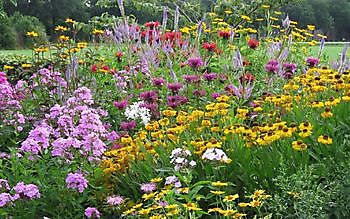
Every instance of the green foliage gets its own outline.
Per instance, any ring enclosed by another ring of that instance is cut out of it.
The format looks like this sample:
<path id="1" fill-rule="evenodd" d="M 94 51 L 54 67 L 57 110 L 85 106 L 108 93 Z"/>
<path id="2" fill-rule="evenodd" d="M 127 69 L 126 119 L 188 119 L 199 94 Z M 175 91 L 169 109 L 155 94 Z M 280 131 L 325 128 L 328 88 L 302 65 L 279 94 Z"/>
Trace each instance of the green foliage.
<path id="1" fill-rule="evenodd" d="M 349 214 L 349 191 L 350 193 L 349 182 L 350 174 L 349 167 L 349 163 L 330 163 L 329 165 L 321 164 L 303 168 L 291 175 L 287 174 L 283 172 L 277 177 L 274 180 L 276 187 L 275 192 L 278 191 L 274 197 L 269 207 L 270 212 L 274 212 L 275 217 L 280 218 L 346 218 Z"/>
<path id="2" fill-rule="evenodd" d="M 10 49 L 15 47 L 16 46 L 16 42 L 15 35 L 13 28 L 11 26 L 11 22 L 9 18 L 8 17 L 4 17 L 0 19 L 0 28 L 2 33 L 0 35 L 0 49 Z"/>
<path id="3" fill-rule="evenodd" d="M 21 14 L 17 12 L 10 17 L 11 25 L 14 29 L 17 42 L 17 47 L 26 48 L 32 47 L 35 44 L 45 44 L 47 41 L 46 33 L 44 25 L 40 22 L 38 18 L 31 16 L 25 16 Z M 34 38 L 28 37 L 27 38 L 26 33 L 32 31 L 33 31 L 39 34 L 39 36 Z"/>

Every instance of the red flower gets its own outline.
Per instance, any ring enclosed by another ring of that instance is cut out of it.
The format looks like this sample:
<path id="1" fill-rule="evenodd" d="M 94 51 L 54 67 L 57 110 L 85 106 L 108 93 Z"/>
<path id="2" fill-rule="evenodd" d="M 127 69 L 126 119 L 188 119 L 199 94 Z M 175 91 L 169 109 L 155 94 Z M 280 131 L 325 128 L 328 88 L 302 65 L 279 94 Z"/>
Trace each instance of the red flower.
<path id="1" fill-rule="evenodd" d="M 202 48 L 203 48 L 210 52 L 216 52 L 217 50 L 217 45 L 214 43 L 213 43 L 206 42 L 202 44 Z"/>
<path id="2" fill-rule="evenodd" d="M 144 24 L 144 26 L 149 28 L 152 29 L 159 26 L 161 24 L 157 21 L 155 22 L 153 21 L 149 22 L 148 22 Z"/>
<path id="3" fill-rule="evenodd" d="M 252 49 L 256 49 L 260 44 L 261 43 L 257 40 L 252 38 L 250 38 L 248 42 L 249 47 Z"/>
<path id="4" fill-rule="evenodd" d="M 175 40 L 180 40 L 181 38 L 181 32 L 168 32 L 164 34 L 163 34 L 161 38 L 162 38 L 163 41 L 167 41 L 172 42 Z"/>
<path id="5" fill-rule="evenodd" d="M 116 52 L 115 56 L 118 58 L 120 58 L 124 55 L 123 52 Z"/>
<path id="6" fill-rule="evenodd" d="M 91 67 L 91 71 L 93 72 L 97 72 L 97 65 L 95 64 L 94 63 Z"/>
<path id="7" fill-rule="evenodd" d="M 249 66 L 251 63 L 248 61 L 243 61 L 243 66 Z"/>
<path id="8" fill-rule="evenodd" d="M 231 35 L 232 34 L 228 31 L 219 31 L 218 34 L 219 36 L 225 39 L 228 39 Z"/>
<path id="9" fill-rule="evenodd" d="M 180 65 L 181 68 L 187 66 L 187 62 L 182 62 Z"/>
<path id="10" fill-rule="evenodd" d="M 256 77 L 250 74 L 251 73 L 247 73 L 241 76 L 240 77 L 239 79 L 241 83 L 250 83 L 254 82 L 255 78 Z"/>

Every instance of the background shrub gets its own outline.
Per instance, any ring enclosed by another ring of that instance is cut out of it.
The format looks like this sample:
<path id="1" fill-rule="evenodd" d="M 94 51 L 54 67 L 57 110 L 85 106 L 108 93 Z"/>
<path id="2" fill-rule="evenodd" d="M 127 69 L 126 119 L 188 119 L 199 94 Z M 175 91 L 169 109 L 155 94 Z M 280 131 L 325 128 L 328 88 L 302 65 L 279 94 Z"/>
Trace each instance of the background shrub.
<path id="1" fill-rule="evenodd" d="M 44 25 L 40 22 L 38 18 L 31 16 L 26 16 L 16 12 L 10 18 L 11 25 L 13 28 L 15 34 L 17 47 L 26 48 L 32 47 L 35 44 L 43 43 L 47 42 L 47 38 L 45 29 Z M 39 35 L 38 37 L 32 38 L 26 37 L 26 33 L 32 31 L 36 31 Z"/>
<path id="2" fill-rule="evenodd" d="M 15 37 L 13 28 L 11 27 L 11 23 L 9 18 L 7 17 L 2 17 L 0 20 L 0 27 L 1 31 L 0 38 L 0 49 L 8 49 L 15 48 L 16 44 L 16 39 Z"/>

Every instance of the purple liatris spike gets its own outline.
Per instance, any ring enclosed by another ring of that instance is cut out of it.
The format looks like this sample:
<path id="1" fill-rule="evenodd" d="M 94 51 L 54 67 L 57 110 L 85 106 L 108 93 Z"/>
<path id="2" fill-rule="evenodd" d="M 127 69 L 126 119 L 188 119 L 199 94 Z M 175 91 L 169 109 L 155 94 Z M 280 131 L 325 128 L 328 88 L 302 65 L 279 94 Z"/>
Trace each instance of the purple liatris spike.
<path id="1" fill-rule="evenodd" d="M 283 19 L 282 26 L 286 29 L 288 29 L 290 26 L 290 20 L 288 14 L 284 20 Z"/>
<path id="2" fill-rule="evenodd" d="M 318 54 L 318 57 L 319 59 L 322 54 L 325 44 L 325 40 L 326 39 L 322 38 L 320 44 L 320 46 Z"/>
<path id="3" fill-rule="evenodd" d="M 178 31 L 178 26 L 180 13 L 179 10 L 179 6 L 176 6 L 175 12 L 174 25 L 174 30 L 177 31 Z"/>
<path id="4" fill-rule="evenodd" d="M 164 33 L 166 29 L 168 16 L 167 7 L 164 7 L 163 10 L 163 18 L 162 25 L 163 31 Z"/>
<path id="5" fill-rule="evenodd" d="M 239 68 L 243 68 L 243 63 L 241 54 L 238 48 L 236 50 L 236 61 Z"/>
<path id="6" fill-rule="evenodd" d="M 125 12 L 123 4 L 123 0 L 117 0 L 117 3 L 120 10 L 122 16 L 124 17 L 125 16 Z"/>

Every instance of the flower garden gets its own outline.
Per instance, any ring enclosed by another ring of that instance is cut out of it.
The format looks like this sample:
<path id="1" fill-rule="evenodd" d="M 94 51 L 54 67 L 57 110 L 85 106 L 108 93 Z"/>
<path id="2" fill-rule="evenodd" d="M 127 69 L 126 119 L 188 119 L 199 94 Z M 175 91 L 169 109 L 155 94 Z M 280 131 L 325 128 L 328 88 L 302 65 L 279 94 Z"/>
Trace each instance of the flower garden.
<path id="1" fill-rule="evenodd" d="M 350 162 L 350 116 L 350 65 L 346 55 L 347 45 L 337 63 L 331 63 L 323 53 L 326 36 L 314 34 L 315 26 L 298 27 L 298 23 L 282 16 L 265 4 L 259 10 L 266 14 L 267 23 L 241 14 L 241 25 L 233 28 L 226 20 L 233 12 L 228 10 L 221 14 L 209 13 L 206 19 L 194 24 L 167 29 L 169 15 L 165 11 L 162 22 L 155 21 L 139 24 L 125 14 L 112 26 L 97 28 L 92 31 L 94 41 L 90 43 L 75 41 L 78 21 L 66 18 L 66 26 L 56 26 L 57 42 L 50 45 L 36 45 L 31 59 L 13 58 L 0 66 L 0 218 L 266 218 L 347 218 L 350 214 Z M 320 40 L 318 54 L 311 54 L 311 48 Z M 26 33 L 28 38 L 39 37 L 35 31 Z M 251 23 L 259 23 L 259 29 L 252 28 Z"/>

